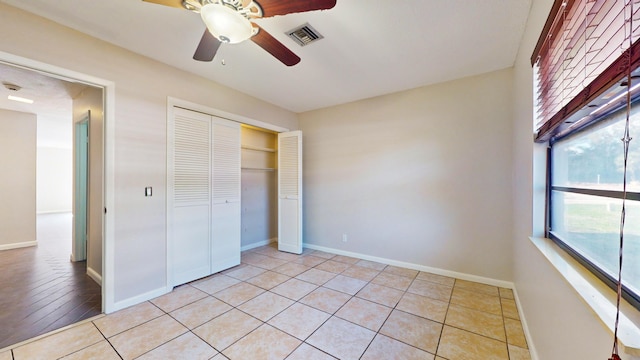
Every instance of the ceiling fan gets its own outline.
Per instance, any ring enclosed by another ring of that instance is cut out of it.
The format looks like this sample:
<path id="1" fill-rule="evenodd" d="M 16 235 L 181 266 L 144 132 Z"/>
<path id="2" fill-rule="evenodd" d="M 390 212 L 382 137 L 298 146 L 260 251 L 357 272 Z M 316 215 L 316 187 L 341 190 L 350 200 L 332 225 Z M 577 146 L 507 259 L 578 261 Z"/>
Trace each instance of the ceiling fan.
<path id="1" fill-rule="evenodd" d="M 261 47 L 287 66 L 293 66 L 299 62 L 300 58 L 280 42 L 253 21 L 255 19 L 310 11 L 332 9 L 336 4 L 336 0 L 142 0 L 148 2 L 177 8 L 181 8 L 200 13 L 203 21 L 207 27 L 194 54 L 193 59 L 200 61 L 212 61 L 221 43 L 239 43 L 249 39 Z"/>

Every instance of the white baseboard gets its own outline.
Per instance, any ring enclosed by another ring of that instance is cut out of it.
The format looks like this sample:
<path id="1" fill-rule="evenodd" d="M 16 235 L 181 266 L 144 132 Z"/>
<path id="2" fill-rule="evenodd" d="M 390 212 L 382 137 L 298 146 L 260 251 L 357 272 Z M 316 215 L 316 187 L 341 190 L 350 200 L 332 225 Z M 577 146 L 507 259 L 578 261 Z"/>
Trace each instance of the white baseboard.
<path id="1" fill-rule="evenodd" d="M 37 246 L 37 241 L 29 241 L 25 242 L 16 243 L 8 244 L 4 244 L 0 245 L 0 251 L 4 250 L 8 250 L 20 248 L 35 246 Z"/>
<path id="2" fill-rule="evenodd" d="M 272 243 L 277 242 L 278 239 L 276 238 L 272 238 L 267 240 L 254 243 L 246 245 L 241 248 L 241 251 L 251 250 L 252 249 L 263 246 L 268 245 Z"/>
<path id="3" fill-rule="evenodd" d="M 108 313 L 112 313 L 119 310 L 135 305 L 142 303 L 142 302 L 150 300 L 170 292 L 172 288 L 164 287 L 159 288 L 136 296 L 115 302 L 113 304 L 110 309 Z M 104 313 L 107 314 L 107 312 L 103 310 Z"/>
<path id="4" fill-rule="evenodd" d="M 101 275 L 91 268 L 87 267 L 87 275 L 95 281 L 98 285 L 102 286 L 102 279 Z"/>
<path id="5" fill-rule="evenodd" d="M 522 327 L 524 332 L 528 347 L 530 355 L 531 360 L 539 360 L 533 341 L 532 336 L 528 328 L 528 326 L 518 294 L 517 289 L 513 288 L 514 297 L 516 304 Z"/>
<path id="6" fill-rule="evenodd" d="M 304 247 L 314 250 L 318 250 L 339 255 L 347 256 L 381 263 L 389 265 L 407 268 L 415 270 L 422 271 L 444 276 L 496 286 L 505 288 L 514 289 L 514 283 L 506 281 L 483 277 L 475 275 L 457 272 L 410 263 L 372 256 L 341 250 L 321 246 L 310 244 L 303 244 Z"/>
<path id="7" fill-rule="evenodd" d="M 41 211 L 37 211 L 36 214 L 37 215 L 56 214 L 65 213 L 72 213 L 72 210 L 70 209 L 66 210 L 55 210 Z"/>

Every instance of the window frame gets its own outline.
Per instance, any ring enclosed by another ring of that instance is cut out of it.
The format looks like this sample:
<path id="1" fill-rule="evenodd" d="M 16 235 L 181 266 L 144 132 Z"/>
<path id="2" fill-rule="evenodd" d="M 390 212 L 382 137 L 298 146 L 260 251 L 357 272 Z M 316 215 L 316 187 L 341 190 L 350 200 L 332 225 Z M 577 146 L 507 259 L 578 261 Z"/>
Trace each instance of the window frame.
<path id="1" fill-rule="evenodd" d="M 589 195 L 617 199 L 624 199 L 623 191 L 619 190 L 605 190 L 593 189 L 582 187 L 558 186 L 553 184 L 553 158 L 554 145 L 558 143 L 569 139 L 574 136 L 585 132 L 597 130 L 595 125 L 610 118 L 614 113 L 625 111 L 627 102 L 619 104 L 614 108 L 580 127 L 574 131 L 566 133 L 561 136 L 551 138 L 548 143 L 547 159 L 546 200 L 546 232 L 546 236 L 592 273 L 612 290 L 617 292 L 618 280 L 584 256 L 565 241 L 558 235 L 553 232 L 553 200 L 552 193 L 555 192 Z M 622 287 L 622 297 L 630 304 L 640 311 L 640 294 L 629 289 L 623 282 Z M 627 200 L 640 201 L 640 192 L 636 192 L 627 190 Z M 631 99 L 632 106 L 640 107 L 640 93 L 634 93 Z M 636 141 L 640 141 L 639 136 Z"/>

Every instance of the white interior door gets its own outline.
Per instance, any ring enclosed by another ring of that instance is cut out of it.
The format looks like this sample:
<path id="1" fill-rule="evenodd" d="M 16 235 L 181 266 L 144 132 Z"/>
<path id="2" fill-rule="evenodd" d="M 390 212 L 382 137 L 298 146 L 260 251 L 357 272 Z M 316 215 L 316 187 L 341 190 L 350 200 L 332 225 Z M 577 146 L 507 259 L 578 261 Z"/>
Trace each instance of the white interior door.
<path id="1" fill-rule="evenodd" d="M 200 113 L 174 108 L 174 116 L 168 119 L 168 186 L 167 207 L 169 220 L 167 225 L 169 250 L 170 285 L 174 286 L 209 275 L 211 271 L 210 255 L 211 173 L 211 117 Z"/>
<path id="2" fill-rule="evenodd" d="M 240 123 L 213 117 L 212 124 L 212 178 L 213 182 L 212 197 L 211 269 L 214 273 L 240 264 L 241 240 L 241 138 Z"/>
<path id="3" fill-rule="evenodd" d="M 278 250 L 299 254 L 302 253 L 302 131 L 294 131 L 278 134 Z"/>

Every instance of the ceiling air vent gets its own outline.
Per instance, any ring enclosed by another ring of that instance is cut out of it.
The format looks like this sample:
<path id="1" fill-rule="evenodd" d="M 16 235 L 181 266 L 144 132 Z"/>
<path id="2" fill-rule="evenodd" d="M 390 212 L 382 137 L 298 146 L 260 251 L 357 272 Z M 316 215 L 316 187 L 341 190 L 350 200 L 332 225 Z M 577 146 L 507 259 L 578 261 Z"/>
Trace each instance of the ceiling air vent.
<path id="1" fill-rule="evenodd" d="M 313 28 L 307 23 L 285 33 L 292 39 L 301 46 L 305 46 L 311 43 L 323 38 L 323 36 Z"/>

